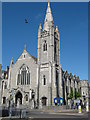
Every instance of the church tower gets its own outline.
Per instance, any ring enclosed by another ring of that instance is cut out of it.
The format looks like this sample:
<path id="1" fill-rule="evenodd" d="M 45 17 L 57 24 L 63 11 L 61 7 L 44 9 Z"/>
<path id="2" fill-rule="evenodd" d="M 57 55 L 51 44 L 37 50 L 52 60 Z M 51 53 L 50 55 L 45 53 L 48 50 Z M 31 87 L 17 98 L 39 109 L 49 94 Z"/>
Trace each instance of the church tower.
<path id="1" fill-rule="evenodd" d="M 54 105 L 54 98 L 59 97 L 63 97 L 62 94 L 62 82 L 61 73 L 60 56 L 60 40 L 58 27 L 57 26 L 55 30 L 55 28 L 50 6 L 50 5 L 49 1 L 48 4 L 45 18 L 43 28 L 41 27 L 41 23 L 38 30 L 38 49 L 38 67 L 37 69 L 38 73 L 38 95 L 39 105 L 41 102 L 44 107 L 44 105 L 49 106 Z"/>

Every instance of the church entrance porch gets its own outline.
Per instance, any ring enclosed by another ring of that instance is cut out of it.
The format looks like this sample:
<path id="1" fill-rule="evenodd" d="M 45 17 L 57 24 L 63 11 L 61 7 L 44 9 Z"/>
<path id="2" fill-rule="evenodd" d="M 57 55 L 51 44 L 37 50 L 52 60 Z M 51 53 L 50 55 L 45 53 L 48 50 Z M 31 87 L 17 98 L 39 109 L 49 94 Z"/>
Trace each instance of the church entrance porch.
<path id="1" fill-rule="evenodd" d="M 47 98 L 46 97 L 42 97 L 42 106 L 46 106 L 47 104 Z"/>
<path id="2" fill-rule="evenodd" d="M 22 104 L 22 95 L 20 91 L 18 91 L 15 96 L 15 105 L 18 106 L 21 104 Z"/>

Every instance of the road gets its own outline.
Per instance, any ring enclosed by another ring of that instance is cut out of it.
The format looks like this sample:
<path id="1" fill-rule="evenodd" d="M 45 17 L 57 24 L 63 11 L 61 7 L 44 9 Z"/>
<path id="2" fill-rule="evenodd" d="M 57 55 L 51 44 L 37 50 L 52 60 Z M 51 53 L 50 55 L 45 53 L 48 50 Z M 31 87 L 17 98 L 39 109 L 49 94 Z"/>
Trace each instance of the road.
<path id="1" fill-rule="evenodd" d="M 90 113 L 89 114 L 85 113 L 80 113 L 82 114 L 76 113 L 50 113 L 38 111 L 31 111 L 29 112 L 28 112 L 26 116 L 28 118 L 25 120 L 46 120 L 47 117 L 47 120 L 49 119 L 50 120 L 51 119 L 56 120 L 54 119 L 65 120 L 89 120 L 90 117 L 89 118 L 88 115 L 90 116 Z M 17 119 L 17 117 L 12 117 L 12 120 L 16 120 L 14 119 L 20 120 L 19 115 Z M 2 118 L 2 120 L 10 120 L 10 118 Z"/>
<path id="2" fill-rule="evenodd" d="M 53 119 L 58 118 L 65 118 L 66 120 L 70 120 L 68 119 L 72 118 L 76 119 L 77 117 L 77 120 L 87 120 L 88 118 L 88 114 L 86 113 L 80 113 L 82 114 L 76 113 L 49 113 L 37 111 L 38 112 L 32 111 L 26 115 L 28 116 L 28 117 L 33 119 L 38 118 L 55 118 Z"/>

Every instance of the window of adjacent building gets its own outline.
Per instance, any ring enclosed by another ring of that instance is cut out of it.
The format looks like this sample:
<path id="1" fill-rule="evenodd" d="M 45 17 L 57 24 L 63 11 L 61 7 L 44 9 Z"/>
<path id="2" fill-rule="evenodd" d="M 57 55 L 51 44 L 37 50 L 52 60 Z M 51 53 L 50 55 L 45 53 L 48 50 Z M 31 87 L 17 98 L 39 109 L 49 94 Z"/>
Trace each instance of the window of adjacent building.
<path id="1" fill-rule="evenodd" d="M 81 96 L 81 88 L 82 87 L 78 88 L 78 92 L 80 93 Z"/>
<path id="2" fill-rule="evenodd" d="M 73 88 L 71 86 L 71 91 L 73 91 Z"/>
<path id="3" fill-rule="evenodd" d="M 46 85 L 46 78 L 44 74 L 43 79 L 43 85 Z"/>
<path id="4" fill-rule="evenodd" d="M 25 66 L 22 67 L 22 69 L 21 67 L 17 77 L 17 85 L 20 85 L 18 84 L 23 85 L 29 85 L 30 83 L 30 75 L 29 68 Z"/>
<path id="5" fill-rule="evenodd" d="M 2 81 L 2 91 L 3 89 L 4 81 Z"/>
<path id="6" fill-rule="evenodd" d="M 69 91 L 68 86 L 66 86 L 66 92 L 68 95 Z"/>
<path id="7" fill-rule="evenodd" d="M 45 40 L 43 46 L 43 51 L 47 51 L 47 44 Z"/>

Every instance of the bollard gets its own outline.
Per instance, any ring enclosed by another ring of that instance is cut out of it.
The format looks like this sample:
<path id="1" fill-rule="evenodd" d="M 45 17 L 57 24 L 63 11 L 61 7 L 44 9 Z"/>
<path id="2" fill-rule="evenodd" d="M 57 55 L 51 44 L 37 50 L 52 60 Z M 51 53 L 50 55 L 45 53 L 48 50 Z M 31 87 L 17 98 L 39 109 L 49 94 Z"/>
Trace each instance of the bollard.
<path id="1" fill-rule="evenodd" d="M 39 108 L 42 109 L 42 101 L 40 99 L 40 103 Z"/>
<path id="2" fill-rule="evenodd" d="M 21 114 L 21 118 L 26 118 L 26 110 L 22 110 Z"/>
<path id="3" fill-rule="evenodd" d="M 81 105 L 79 105 L 78 110 L 79 113 L 83 112 L 81 110 Z"/>
<path id="4" fill-rule="evenodd" d="M 86 112 L 89 112 L 88 101 L 86 107 Z"/>
<path id="5" fill-rule="evenodd" d="M 20 108 L 20 120 L 22 117 L 22 110 Z"/>
<path id="6" fill-rule="evenodd" d="M 62 98 L 60 101 L 62 107 Z"/>
<path id="7" fill-rule="evenodd" d="M 9 116 L 11 119 L 12 114 L 11 107 L 9 110 Z"/>

